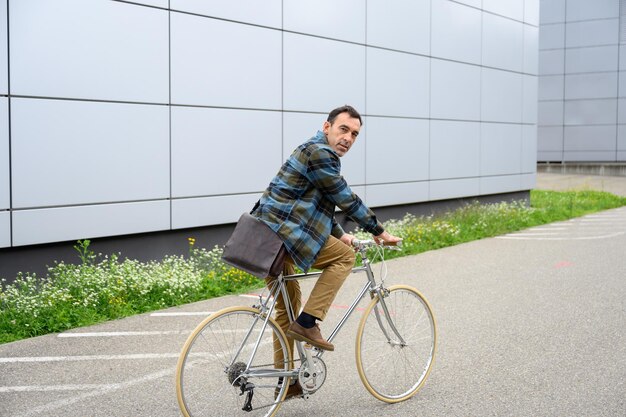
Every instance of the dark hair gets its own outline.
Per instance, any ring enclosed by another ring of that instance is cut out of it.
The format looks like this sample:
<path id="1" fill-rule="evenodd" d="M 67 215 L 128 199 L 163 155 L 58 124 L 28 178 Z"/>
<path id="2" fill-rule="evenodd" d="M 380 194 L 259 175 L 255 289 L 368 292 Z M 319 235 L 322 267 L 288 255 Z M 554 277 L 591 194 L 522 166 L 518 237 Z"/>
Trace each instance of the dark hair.
<path id="1" fill-rule="evenodd" d="M 361 116 L 358 111 L 351 106 L 345 105 L 334 109 L 330 112 L 328 116 L 327 121 L 332 125 L 337 116 L 342 113 L 348 113 L 351 118 L 358 119 L 362 126 L 362 121 Z"/>

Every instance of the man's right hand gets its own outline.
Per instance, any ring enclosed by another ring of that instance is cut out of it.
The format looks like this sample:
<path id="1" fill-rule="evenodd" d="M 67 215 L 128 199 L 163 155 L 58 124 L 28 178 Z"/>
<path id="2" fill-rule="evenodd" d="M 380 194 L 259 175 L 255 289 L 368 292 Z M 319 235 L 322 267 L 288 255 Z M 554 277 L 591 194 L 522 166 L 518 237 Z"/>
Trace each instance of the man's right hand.
<path id="1" fill-rule="evenodd" d="M 373 237 L 378 244 L 384 244 L 392 246 L 396 245 L 399 242 L 403 239 L 393 235 L 392 235 L 385 231 L 381 234 Z"/>

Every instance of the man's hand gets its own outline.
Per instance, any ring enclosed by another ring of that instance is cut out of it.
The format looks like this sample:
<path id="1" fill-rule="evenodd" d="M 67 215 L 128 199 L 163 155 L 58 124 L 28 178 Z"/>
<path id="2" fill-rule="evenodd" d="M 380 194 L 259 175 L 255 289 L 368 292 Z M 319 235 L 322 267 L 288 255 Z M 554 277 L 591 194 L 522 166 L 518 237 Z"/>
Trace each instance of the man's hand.
<path id="1" fill-rule="evenodd" d="M 357 238 L 353 235 L 346 233 L 342 235 L 342 236 L 340 239 L 342 242 L 351 247 L 352 247 L 352 241 Z"/>
<path id="2" fill-rule="evenodd" d="M 381 234 L 377 236 L 374 236 L 375 241 L 379 244 L 386 244 L 392 246 L 396 244 L 401 241 L 403 239 L 392 235 L 385 231 Z"/>

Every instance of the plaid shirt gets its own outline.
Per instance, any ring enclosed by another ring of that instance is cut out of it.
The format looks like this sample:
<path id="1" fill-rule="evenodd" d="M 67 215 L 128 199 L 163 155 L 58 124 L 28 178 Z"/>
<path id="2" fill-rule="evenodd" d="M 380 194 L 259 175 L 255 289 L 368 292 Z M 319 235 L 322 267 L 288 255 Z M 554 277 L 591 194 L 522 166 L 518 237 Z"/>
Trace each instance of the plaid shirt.
<path id="1" fill-rule="evenodd" d="M 384 230 L 374 214 L 350 188 L 340 173 L 341 165 L 339 156 L 328 144 L 324 133 L 319 130 L 315 136 L 295 149 L 265 191 L 253 213 L 271 227 L 281 238 L 294 263 L 306 271 L 311 267 L 329 236 L 341 237 L 345 232 L 333 217 L 337 206 L 365 230 L 375 235 L 381 234 Z"/>

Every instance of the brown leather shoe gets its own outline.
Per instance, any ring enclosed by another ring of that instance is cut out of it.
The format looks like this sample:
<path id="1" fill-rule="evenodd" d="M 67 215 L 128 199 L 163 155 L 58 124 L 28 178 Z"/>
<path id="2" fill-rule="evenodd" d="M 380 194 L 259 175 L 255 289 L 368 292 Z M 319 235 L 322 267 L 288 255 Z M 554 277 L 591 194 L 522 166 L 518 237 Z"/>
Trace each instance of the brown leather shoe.
<path id="1" fill-rule="evenodd" d="M 318 324 L 315 324 L 312 328 L 308 329 L 304 328 L 296 322 L 292 322 L 287 331 L 287 336 L 292 337 L 293 339 L 306 342 L 322 350 L 330 351 L 334 351 L 334 345 L 330 343 L 323 338 Z"/>
<path id="2" fill-rule="evenodd" d="M 301 397 L 303 395 L 303 391 L 301 386 L 299 382 L 297 380 L 295 383 L 289 386 L 287 392 L 283 401 L 286 401 L 290 399 L 297 398 Z M 275 393 L 275 398 L 278 396 L 279 392 L 279 388 L 276 388 Z"/>

